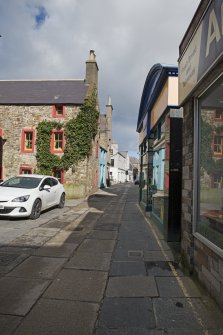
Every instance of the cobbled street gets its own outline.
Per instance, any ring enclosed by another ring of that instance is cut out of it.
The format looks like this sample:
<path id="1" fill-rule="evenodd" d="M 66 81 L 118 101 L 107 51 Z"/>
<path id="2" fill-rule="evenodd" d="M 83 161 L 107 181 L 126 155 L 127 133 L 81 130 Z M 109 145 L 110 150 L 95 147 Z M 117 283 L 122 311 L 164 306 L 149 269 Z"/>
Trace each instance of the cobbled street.
<path id="1" fill-rule="evenodd" d="M 135 335 L 188 334 L 193 335 L 208 334 L 212 335 L 223 334 L 223 313 L 193 278 L 183 272 L 167 244 L 138 206 L 138 186 L 126 182 L 100 191 L 86 199 L 78 201 L 67 200 L 65 208 L 44 212 L 38 220 L 0 220 L 0 335 Z"/>

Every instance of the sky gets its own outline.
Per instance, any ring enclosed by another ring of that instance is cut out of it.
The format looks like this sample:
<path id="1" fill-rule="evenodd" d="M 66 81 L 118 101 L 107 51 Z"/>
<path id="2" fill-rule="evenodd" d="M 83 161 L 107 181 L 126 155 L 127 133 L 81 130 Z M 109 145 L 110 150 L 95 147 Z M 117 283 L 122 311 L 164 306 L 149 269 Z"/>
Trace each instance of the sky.
<path id="1" fill-rule="evenodd" d="M 141 97 L 145 81 L 150 68 L 157 63 L 177 66 L 179 51 L 179 45 L 201 0 L 59 0 L 0 0 L 0 54 L 0 80 L 27 79 L 85 79 L 85 63 L 89 56 L 89 51 L 94 49 L 99 70 L 99 91 L 100 113 L 105 114 L 108 96 L 111 96 L 113 108 L 113 140 L 118 143 L 120 151 L 129 151 L 129 154 L 137 157 L 138 147 L 138 135 L 136 128 Z"/>

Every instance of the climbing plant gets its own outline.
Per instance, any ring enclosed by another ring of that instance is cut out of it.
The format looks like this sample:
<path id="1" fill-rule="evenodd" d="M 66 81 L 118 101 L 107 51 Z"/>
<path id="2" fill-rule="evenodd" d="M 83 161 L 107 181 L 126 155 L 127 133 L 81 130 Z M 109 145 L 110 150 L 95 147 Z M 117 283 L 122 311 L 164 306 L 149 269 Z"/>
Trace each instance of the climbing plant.
<path id="1" fill-rule="evenodd" d="M 84 104 L 81 106 L 80 111 L 76 117 L 71 119 L 64 125 L 57 122 L 43 121 L 38 124 L 37 129 L 37 138 L 36 142 L 37 152 L 36 156 L 38 172 L 44 174 L 51 174 L 54 169 L 62 169 L 67 170 L 72 167 L 87 156 L 91 150 L 92 140 L 96 136 L 98 128 L 98 124 L 99 112 L 97 108 L 97 96 L 94 90 L 85 100 Z M 64 128 L 65 140 L 66 138 L 64 152 L 62 158 L 50 152 L 50 145 L 52 130 L 54 129 L 58 130 L 62 128 Z"/>
<path id="2" fill-rule="evenodd" d="M 53 129 L 57 129 L 57 130 L 61 129 L 63 125 L 60 123 L 56 122 L 44 121 L 43 121 L 38 124 L 37 129 L 37 137 L 36 142 L 37 154 L 36 152 L 37 166 L 38 172 L 42 174 L 51 174 L 53 170 L 57 168 L 61 168 L 61 159 L 56 155 L 51 153 L 50 150 L 50 146 L 52 131 Z"/>
<path id="3" fill-rule="evenodd" d="M 77 118 L 73 118 L 66 123 L 64 128 L 65 132 L 66 143 L 62 160 L 64 169 L 66 170 L 75 165 L 79 161 L 83 160 L 89 154 L 91 147 L 92 143 L 92 139 L 96 136 L 98 128 L 98 124 L 99 112 L 97 108 L 97 96 L 94 90 L 85 100 L 84 104 L 81 106 L 80 111 L 76 117 Z"/>

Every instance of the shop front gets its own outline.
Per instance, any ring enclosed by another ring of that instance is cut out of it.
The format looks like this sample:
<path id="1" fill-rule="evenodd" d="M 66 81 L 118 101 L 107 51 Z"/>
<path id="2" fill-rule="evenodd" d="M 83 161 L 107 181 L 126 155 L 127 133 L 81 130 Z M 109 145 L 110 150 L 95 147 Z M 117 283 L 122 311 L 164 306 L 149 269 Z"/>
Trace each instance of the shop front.
<path id="1" fill-rule="evenodd" d="M 144 209 L 163 234 L 166 241 L 171 242 L 180 242 L 180 236 L 181 198 L 181 171 L 182 125 L 182 119 L 183 115 L 182 110 L 178 108 L 178 68 L 173 66 L 163 66 L 160 64 L 155 64 L 151 69 L 146 79 L 142 95 L 139 113 L 137 128 L 139 133 L 140 149 L 140 166 L 139 199 L 140 204 Z"/>
<path id="2" fill-rule="evenodd" d="M 182 235 L 181 248 L 190 268 L 220 305 L 223 306 L 223 34 L 222 28 L 223 0 L 217 1 L 201 1 L 199 6 L 180 46 L 179 69 L 179 103 L 183 108 L 184 112 L 183 131 L 183 169 L 182 192 Z"/>

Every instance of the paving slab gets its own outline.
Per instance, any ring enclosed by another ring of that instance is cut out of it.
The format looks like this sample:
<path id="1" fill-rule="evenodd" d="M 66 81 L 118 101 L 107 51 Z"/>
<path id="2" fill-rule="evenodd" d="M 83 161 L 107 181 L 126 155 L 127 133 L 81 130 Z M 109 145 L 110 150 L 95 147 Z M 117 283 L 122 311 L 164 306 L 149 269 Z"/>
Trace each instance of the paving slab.
<path id="1" fill-rule="evenodd" d="M 79 231 L 75 232 L 72 232 L 67 238 L 64 242 L 64 243 L 79 244 L 77 245 L 81 244 L 85 237 L 84 234 L 81 233 L 80 235 Z"/>
<path id="2" fill-rule="evenodd" d="M 39 247 L 41 246 L 49 240 L 51 238 L 48 236 L 40 236 L 36 235 L 32 236 L 28 235 L 23 235 L 19 237 L 12 241 L 12 245 L 16 246 L 27 247 Z"/>
<path id="3" fill-rule="evenodd" d="M 27 334 L 38 335 L 69 335 L 73 334 L 82 335 L 89 335 L 93 333 L 94 324 L 96 320 L 99 307 L 97 304 L 69 301 L 41 299 L 32 310 L 21 325 L 19 326 L 14 335 L 23 335 Z"/>
<path id="4" fill-rule="evenodd" d="M 149 276 L 155 276 L 159 277 L 164 276 L 170 277 L 171 276 L 175 276 L 175 273 L 177 273 L 177 276 L 184 276 L 183 272 L 180 269 L 177 263 L 173 262 L 161 261 L 147 261 L 149 262 L 145 262 L 146 269 Z M 175 271 L 173 272 L 170 266 L 170 264 L 173 266 Z"/>
<path id="5" fill-rule="evenodd" d="M 118 231 L 119 227 L 118 225 L 112 224 L 107 224 L 97 223 L 96 225 L 95 223 L 94 229 L 97 230 L 113 231 Z"/>
<path id="6" fill-rule="evenodd" d="M 9 272 L 25 260 L 25 259 L 30 256 L 27 254 L 21 254 L 15 253 L 17 254 L 9 253 L 0 253 L 0 274 L 6 274 Z"/>
<path id="7" fill-rule="evenodd" d="M 56 246 L 51 244 L 46 243 L 45 245 L 41 247 L 36 250 L 33 250 L 31 253 L 32 255 L 39 256 L 54 257 L 69 258 L 73 253 L 78 246 L 78 244 L 70 243 L 65 243 L 59 246 Z"/>
<path id="8" fill-rule="evenodd" d="M 51 281 L 39 279 L 32 279 L 8 277 L 4 277 L 0 279 L 0 314 L 7 314 L 20 316 L 24 316 L 28 313 L 31 308 L 42 294 L 47 287 Z"/>
<path id="9" fill-rule="evenodd" d="M 22 321 L 22 317 L 6 315 L 0 315 L 0 334 L 3 335 L 11 335 L 16 328 L 21 322 Z"/>
<path id="10" fill-rule="evenodd" d="M 117 239 L 118 234 L 117 231 L 106 231 L 94 230 L 88 234 L 87 238 L 90 239 L 98 239 L 113 240 Z"/>
<path id="11" fill-rule="evenodd" d="M 155 328 L 155 321 L 151 299 L 141 298 L 105 298 L 102 307 L 97 326 L 99 328 L 126 328 L 136 330 L 134 329 L 140 328 L 151 329 Z"/>
<path id="12" fill-rule="evenodd" d="M 113 261 L 142 261 L 143 259 L 143 251 L 141 250 L 136 250 L 125 248 L 116 248 L 113 254 Z"/>
<path id="13" fill-rule="evenodd" d="M 157 331 L 151 330 L 153 331 L 143 328 L 139 327 L 127 328 L 111 329 L 107 328 L 103 327 L 105 328 L 99 328 L 97 329 L 95 334 L 98 335 L 164 335 L 164 333 L 165 332 L 156 330 Z"/>
<path id="14" fill-rule="evenodd" d="M 150 251 L 155 250 L 155 251 L 159 250 L 160 252 L 160 248 L 157 242 L 157 241 L 150 239 L 147 238 L 141 239 L 132 238 L 130 239 L 119 240 L 117 244 L 117 248 L 121 248 L 136 249 L 140 249 L 144 251 Z"/>
<path id="15" fill-rule="evenodd" d="M 153 303 L 157 321 L 157 327 L 162 329 L 173 330 L 173 329 L 178 330 L 180 335 L 180 331 L 185 330 L 195 331 L 202 330 L 206 328 L 204 322 L 205 320 L 201 318 L 201 314 L 197 312 L 196 303 L 202 300 L 195 298 L 158 298 L 153 300 Z M 217 324 L 215 324 L 215 328 L 218 328 Z M 209 318 L 211 316 L 205 315 Z"/>
<path id="16" fill-rule="evenodd" d="M 172 252 L 167 250 L 165 253 L 162 251 L 145 251 L 144 254 L 144 260 L 147 261 L 174 261 L 174 258 Z"/>
<path id="17" fill-rule="evenodd" d="M 108 285 L 106 291 L 106 296 L 109 297 L 157 297 L 158 293 L 156 283 L 154 277 L 142 276 L 128 276 L 124 277 L 110 277 L 108 283 Z"/>
<path id="18" fill-rule="evenodd" d="M 67 260 L 66 258 L 58 258 L 46 257 L 30 256 L 29 258 L 25 260 L 22 264 L 18 265 L 15 269 L 8 274 L 8 276 L 13 277 L 32 278 L 53 279 L 53 278 L 59 271 Z"/>
<path id="19" fill-rule="evenodd" d="M 191 278 L 187 277 L 155 277 L 156 281 L 160 295 L 160 297 L 201 297 L 202 293 L 198 286 L 197 286 Z"/>
<path id="20" fill-rule="evenodd" d="M 74 300 L 81 301 L 96 302 L 100 302 L 103 296 L 104 291 L 107 279 L 107 275 L 106 272 L 96 271 L 86 271 L 70 269 L 63 269 L 59 274 L 57 278 L 46 291 L 44 294 L 44 298 L 61 299 Z"/>
<path id="21" fill-rule="evenodd" d="M 67 264 L 66 262 L 65 268 L 70 268 L 86 270 L 107 271 L 108 271 L 110 267 L 110 263 L 112 255 L 111 253 L 101 253 L 83 252 L 79 251 L 74 254 L 74 255 L 70 260 Z"/>
<path id="22" fill-rule="evenodd" d="M 110 268 L 109 276 L 132 276 L 137 275 L 142 276 L 146 276 L 146 269 L 145 265 L 143 261 L 139 261 L 131 262 L 132 261 L 126 262 L 119 262 L 113 261 L 111 265 L 111 270 Z"/>
<path id="23" fill-rule="evenodd" d="M 92 239 L 85 239 L 80 246 L 78 250 L 78 251 L 87 252 L 95 252 L 93 253 L 102 252 L 106 252 L 110 253 L 114 251 L 113 250 L 115 245 L 115 240 L 110 240 Z"/>

